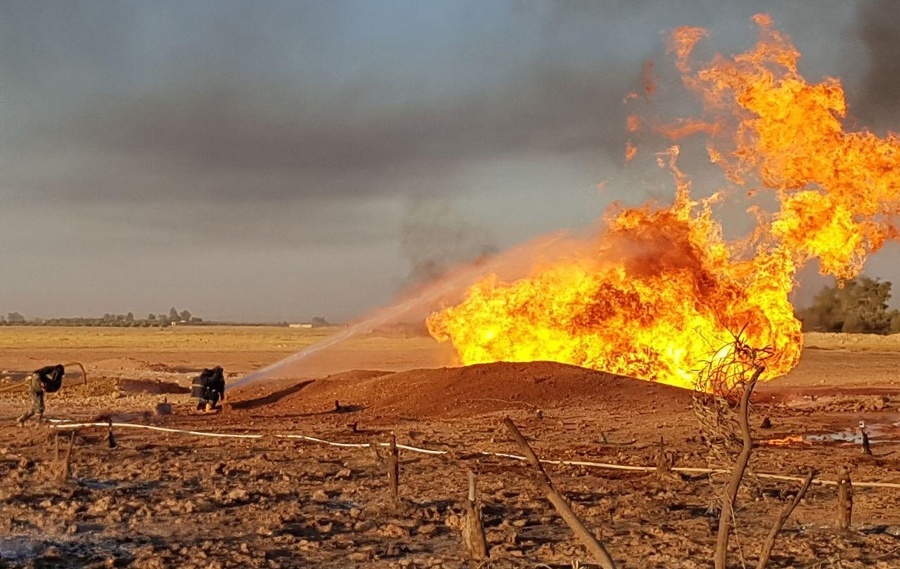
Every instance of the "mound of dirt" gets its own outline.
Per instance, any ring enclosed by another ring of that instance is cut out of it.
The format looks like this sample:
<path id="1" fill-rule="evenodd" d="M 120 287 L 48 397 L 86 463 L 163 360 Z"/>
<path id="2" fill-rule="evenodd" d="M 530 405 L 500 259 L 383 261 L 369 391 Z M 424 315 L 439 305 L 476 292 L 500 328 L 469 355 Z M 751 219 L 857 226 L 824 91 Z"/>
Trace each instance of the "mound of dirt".
<path id="1" fill-rule="evenodd" d="M 96 370 L 127 372 L 146 371 L 152 370 L 152 363 L 145 360 L 128 356 L 109 358 L 94 361 L 90 367 Z"/>
<path id="2" fill-rule="evenodd" d="M 334 410 L 336 400 L 345 408 L 360 409 L 367 415 L 376 417 L 449 418 L 474 416 L 504 409 L 517 408 L 540 409 L 585 404 L 614 411 L 651 412 L 656 409 L 691 406 L 691 392 L 677 388 L 553 362 L 532 362 L 528 363 L 497 363 L 450 368 L 412 370 L 395 373 L 357 370 L 315 381 L 302 382 L 286 387 L 282 382 L 277 390 L 272 386 L 255 386 L 229 396 L 234 407 L 274 414 L 316 413 Z"/>
<path id="3" fill-rule="evenodd" d="M 184 394 L 190 392 L 190 388 L 182 386 L 174 382 L 154 380 L 139 380 L 125 379 L 118 382 L 119 390 L 123 393 L 145 393 L 154 395 L 161 394 Z"/>

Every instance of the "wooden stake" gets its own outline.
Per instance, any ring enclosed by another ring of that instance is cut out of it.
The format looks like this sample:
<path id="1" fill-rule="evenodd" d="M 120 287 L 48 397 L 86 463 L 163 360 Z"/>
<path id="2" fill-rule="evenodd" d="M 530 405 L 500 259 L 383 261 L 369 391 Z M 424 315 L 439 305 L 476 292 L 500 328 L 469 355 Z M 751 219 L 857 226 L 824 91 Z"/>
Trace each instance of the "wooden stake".
<path id="1" fill-rule="evenodd" d="M 765 542 L 757 565 L 757 569 L 765 569 L 769 561 L 777 536 L 783 527 L 785 523 L 807 492 L 812 482 L 815 475 L 815 471 L 811 469 L 802 486 L 792 501 L 786 503 L 782 509 Z"/>
<path id="2" fill-rule="evenodd" d="M 552 482 L 541 465 L 540 461 L 530 446 L 509 417 L 504 419 L 504 424 L 532 466 L 538 473 L 540 483 L 548 499 L 563 519 L 573 531 L 578 538 L 582 541 L 602 569 L 615 569 L 615 563 L 606 549 L 587 529 L 573 511 L 565 499 L 553 486 Z"/>
<path id="3" fill-rule="evenodd" d="M 108 420 L 108 448 L 112 449 L 117 447 L 117 443 L 114 436 L 112 428 L 112 420 L 110 417 Z"/>
<path id="4" fill-rule="evenodd" d="M 860 432 L 862 432 L 862 449 L 864 454 L 869 455 L 873 455 L 870 447 L 870 441 L 866 430 L 864 429 Z"/>
<path id="5" fill-rule="evenodd" d="M 476 500 L 476 478 L 474 472 L 470 471 L 468 473 L 469 482 L 468 499 L 465 505 L 465 516 L 463 522 L 462 533 L 463 541 L 471 562 L 479 562 L 484 560 L 488 557 L 486 540 L 482 521 L 481 509 Z"/>
<path id="6" fill-rule="evenodd" d="M 74 444 L 75 432 L 73 431 L 71 435 L 67 449 L 63 460 L 63 464 L 57 474 L 57 482 L 61 485 L 67 483 L 71 476 L 71 456 Z"/>
<path id="7" fill-rule="evenodd" d="M 399 462 L 398 449 L 396 443 L 396 435 L 392 434 L 387 461 L 387 469 L 389 485 L 391 493 L 392 502 L 394 506 L 398 506 L 400 502 L 399 493 Z"/>
<path id="8" fill-rule="evenodd" d="M 376 470 L 380 471 L 385 464 L 386 461 L 380 444 L 377 440 L 373 440 L 369 442 L 368 448 L 375 463 Z"/>
<path id="9" fill-rule="evenodd" d="M 656 476 L 659 478 L 664 478 L 671 474 L 673 466 L 674 466 L 675 458 L 673 454 L 667 452 L 663 438 L 660 437 L 659 447 L 657 459 L 657 463 Z"/>
<path id="10" fill-rule="evenodd" d="M 842 467 L 838 480 L 838 492 L 839 496 L 838 509 L 838 527 L 843 530 L 848 530 L 851 526 L 853 502 L 852 482 L 846 467 Z"/>

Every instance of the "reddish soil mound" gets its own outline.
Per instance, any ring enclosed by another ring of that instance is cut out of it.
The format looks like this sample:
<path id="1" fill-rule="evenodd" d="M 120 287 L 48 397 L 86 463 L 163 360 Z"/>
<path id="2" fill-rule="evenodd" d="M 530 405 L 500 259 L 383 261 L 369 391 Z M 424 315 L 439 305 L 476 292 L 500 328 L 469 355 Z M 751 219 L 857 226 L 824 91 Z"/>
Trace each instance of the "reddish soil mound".
<path id="1" fill-rule="evenodd" d="M 352 409 L 362 409 L 366 415 L 422 418 L 431 417 L 465 417 L 511 408 L 549 408 L 588 403 L 612 411 L 651 412 L 656 409 L 690 405 L 691 392 L 677 388 L 552 362 L 533 362 L 529 363 L 499 363 L 440 369 L 420 369 L 401 372 L 353 371 L 316 381 L 287 386 L 282 382 L 277 386 L 255 386 L 232 395 L 235 408 L 253 409 L 275 414 L 315 413 L 335 410 L 335 401 Z"/>
<path id="2" fill-rule="evenodd" d="M 190 388 L 182 386 L 174 382 L 168 382 L 156 380 L 137 380 L 125 379 L 118 382 L 119 389 L 124 393 L 172 394 L 184 394 L 190 392 Z"/>

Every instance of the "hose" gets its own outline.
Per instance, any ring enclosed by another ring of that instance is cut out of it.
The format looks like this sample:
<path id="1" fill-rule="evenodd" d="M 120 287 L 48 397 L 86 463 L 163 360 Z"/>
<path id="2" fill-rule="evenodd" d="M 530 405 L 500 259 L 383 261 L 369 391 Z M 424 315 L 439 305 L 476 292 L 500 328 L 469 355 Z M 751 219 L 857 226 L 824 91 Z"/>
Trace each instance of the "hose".
<path id="1" fill-rule="evenodd" d="M 63 365 L 66 367 L 73 365 L 77 365 L 81 370 L 83 378 L 83 384 L 87 386 L 87 376 L 85 368 L 80 362 L 74 361 Z"/>
<path id="2" fill-rule="evenodd" d="M 80 368 L 83 378 L 83 384 L 87 386 L 87 374 L 84 366 L 79 362 L 74 361 L 63 365 L 66 367 L 76 365 Z M 21 389 L 22 384 L 16 383 L 6 386 L 0 387 L 0 393 L 10 392 L 17 389 Z"/>

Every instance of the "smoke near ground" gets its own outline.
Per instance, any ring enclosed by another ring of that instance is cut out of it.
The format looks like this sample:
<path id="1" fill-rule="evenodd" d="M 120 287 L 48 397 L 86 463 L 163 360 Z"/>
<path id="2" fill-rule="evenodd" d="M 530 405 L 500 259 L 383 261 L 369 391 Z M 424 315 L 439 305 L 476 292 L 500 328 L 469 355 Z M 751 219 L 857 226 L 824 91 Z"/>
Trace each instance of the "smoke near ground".
<path id="1" fill-rule="evenodd" d="M 417 197 L 411 201 L 402 224 L 401 251 L 410 264 L 410 272 L 402 287 L 414 287 L 436 280 L 454 268 L 492 256 L 499 251 L 490 230 L 464 218 L 452 202 L 446 199 Z"/>

